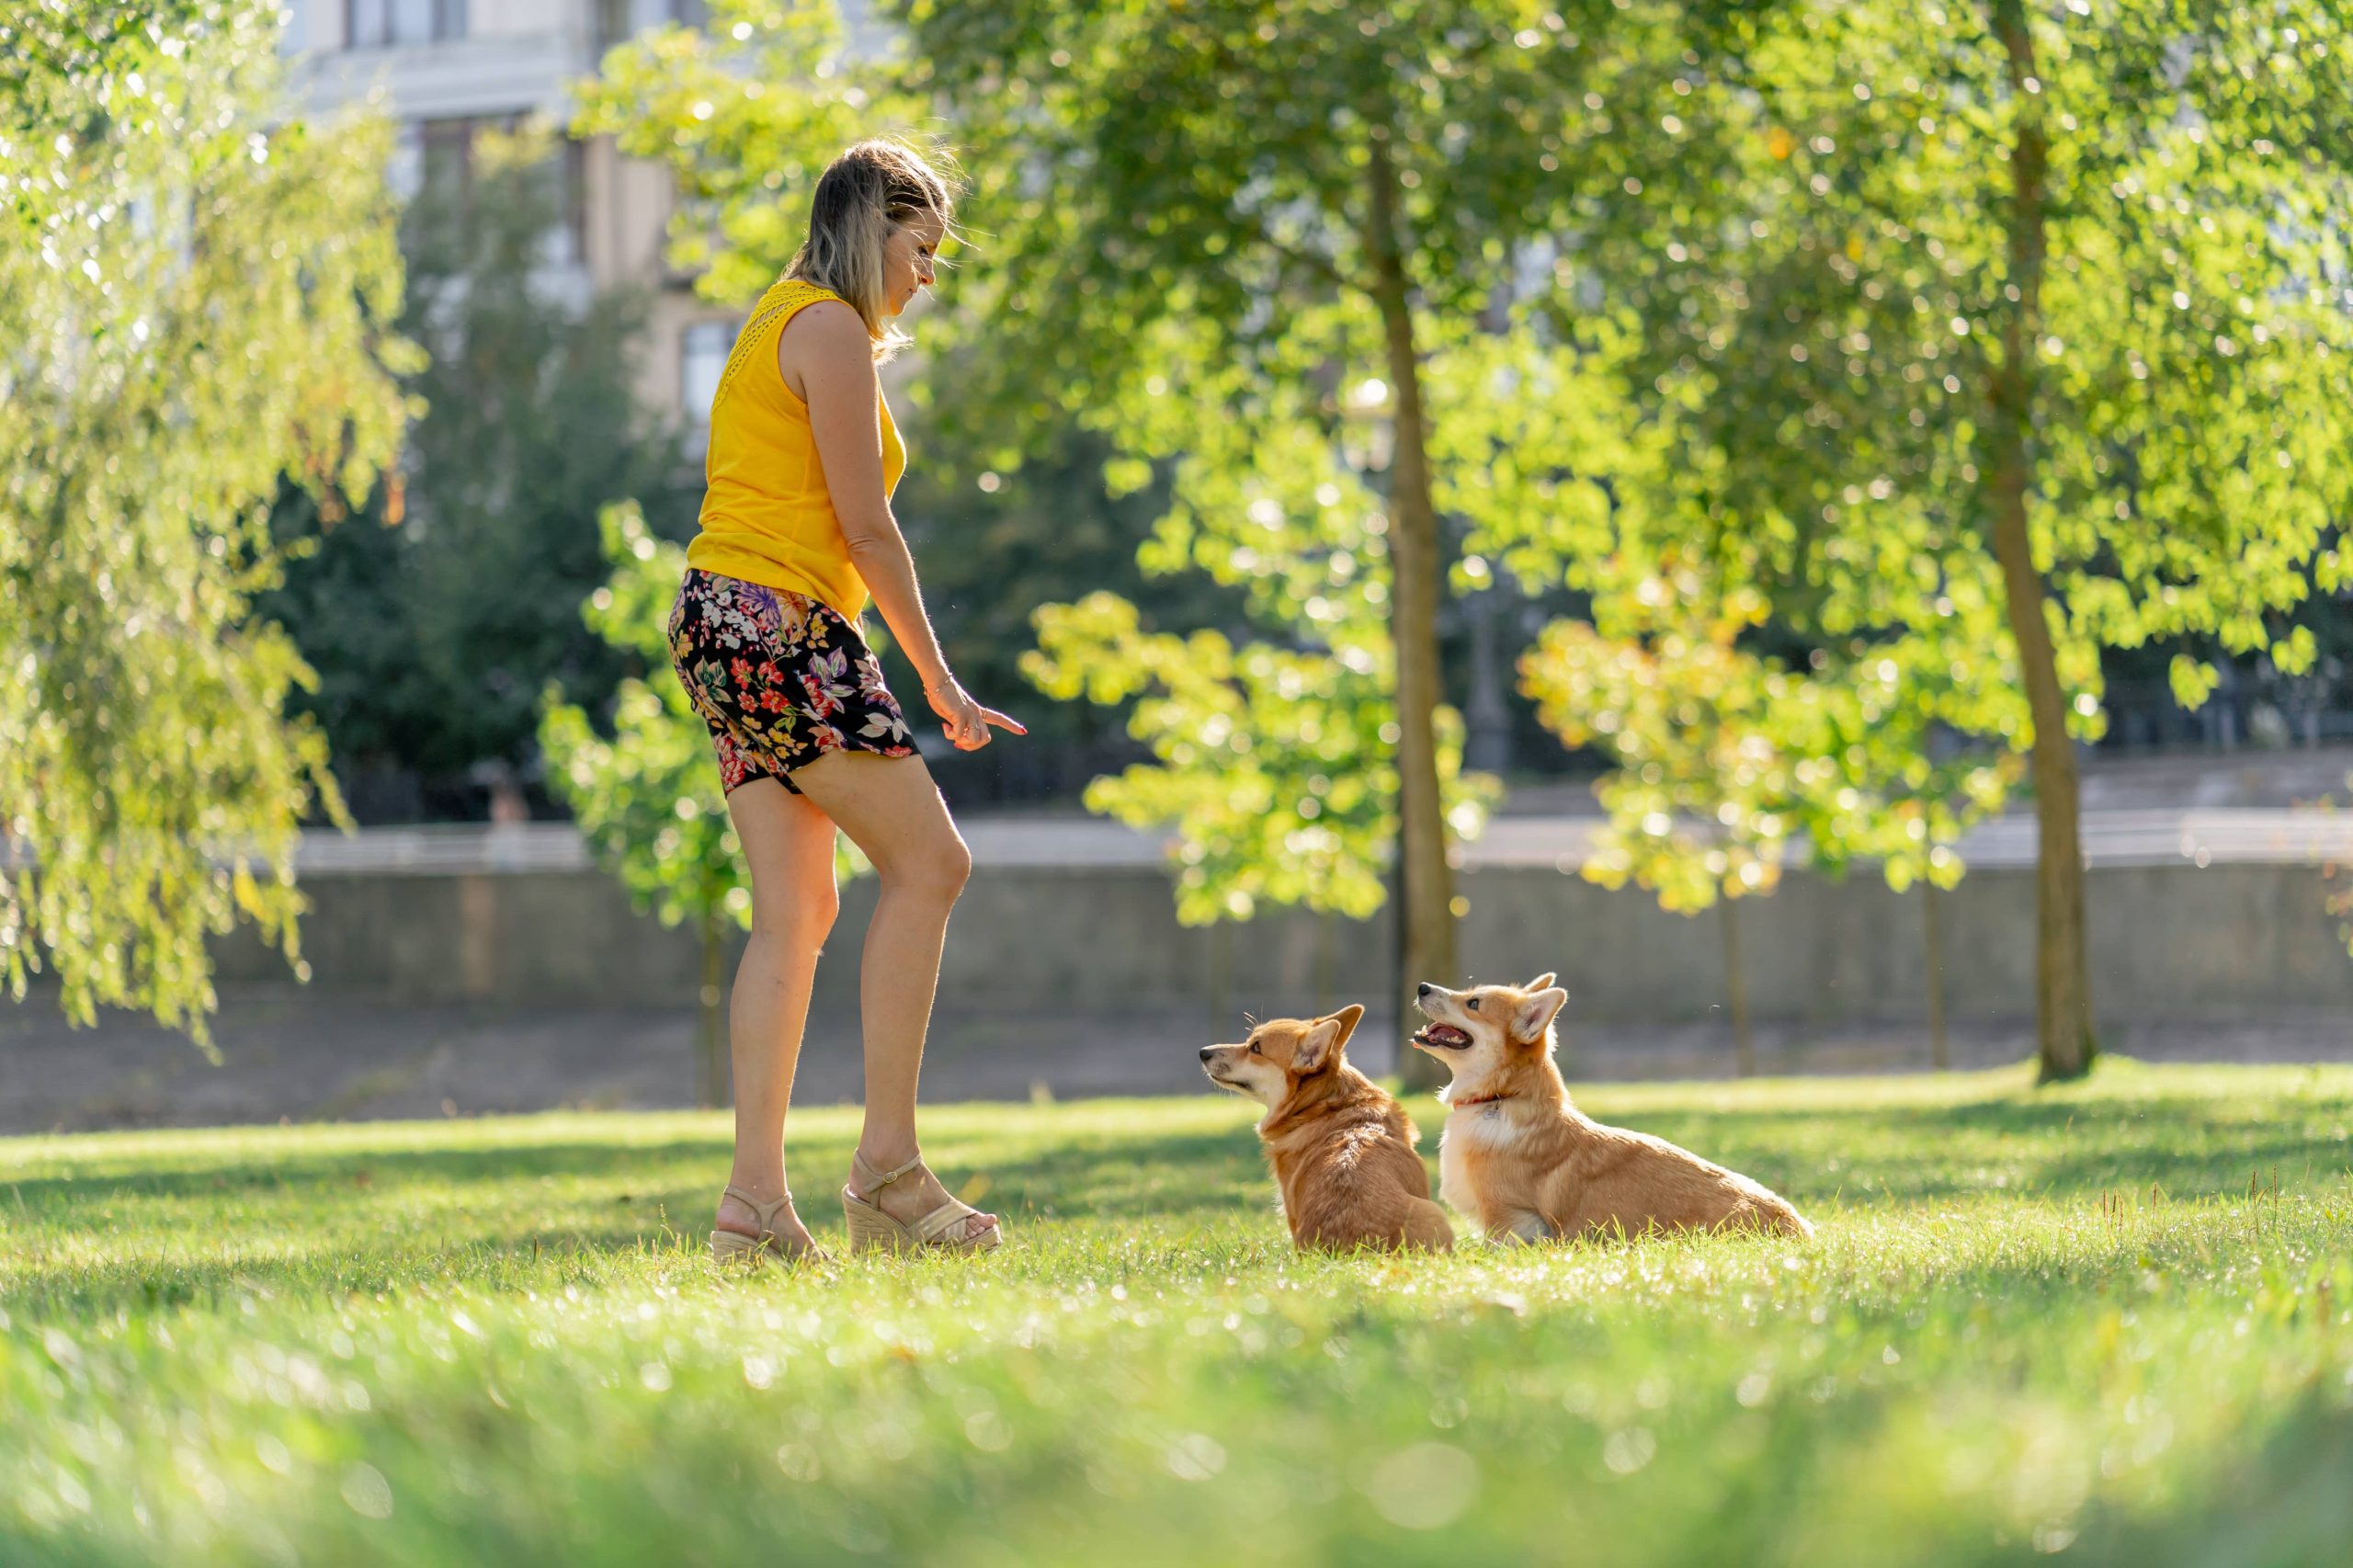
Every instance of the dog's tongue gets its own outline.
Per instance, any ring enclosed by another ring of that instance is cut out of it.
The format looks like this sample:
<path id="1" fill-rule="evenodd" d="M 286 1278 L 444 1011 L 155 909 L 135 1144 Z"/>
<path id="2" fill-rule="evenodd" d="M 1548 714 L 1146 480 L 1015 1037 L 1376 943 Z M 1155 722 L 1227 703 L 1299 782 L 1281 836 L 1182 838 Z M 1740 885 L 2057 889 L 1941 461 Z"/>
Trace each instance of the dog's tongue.
<path id="1" fill-rule="evenodd" d="M 1439 1023 L 1433 1023 L 1425 1026 L 1416 1038 L 1425 1043 L 1448 1048 L 1456 1048 L 1469 1044 L 1468 1033 L 1454 1027 Z"/>

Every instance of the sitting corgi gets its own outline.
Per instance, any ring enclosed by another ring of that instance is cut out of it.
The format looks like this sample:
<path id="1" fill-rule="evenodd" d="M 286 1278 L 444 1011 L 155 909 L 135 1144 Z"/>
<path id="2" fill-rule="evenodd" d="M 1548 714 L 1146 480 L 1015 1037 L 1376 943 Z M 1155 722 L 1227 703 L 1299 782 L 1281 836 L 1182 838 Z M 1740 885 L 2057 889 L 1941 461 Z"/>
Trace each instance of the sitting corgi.
<path id="1" fill-rule="evenodd" d="M 1453 1080 L 1440 1096 L 1450 1108 L 1440 1147 L 1441 1193 L 1449 1203 L 1476 1219 L 1492 1242 L 1630 1235 L 1654 1230 L 1747 1228 L 1804 1238 L 1813 1229 L 1786 1200 L 1759 1184 L 1653 1136 L 1596 1123 L 1574 1108 L 1553 1058 L 1555 1017 L 1568 997 L 1548 972 L 1523 987 L 1486 986 L 1460 992 L 1424 983 L 1417 986 L 1417 1006 L 1430 1021 L 1411 1042 L 1447 1063 Z"/>
<path id="2" fill-rule="evenodd" d="M 1428 1176 L 1415 1150 L 1417 1132 L 1398 1101 L 1345 1061 L 1343 1048 L 1364 1012 L 1352 1005 L 1328 1018 L 1274 1020 L 1256 1026 L 1245 1043 L 1207 1047 L 1199 1052 L 1206 1074 L 1217 1085 L 1256 1099 L 1269 1108 L 1257 1128 L 1277 1179 L 1281 1204 L 1297 1247 L 1305 1249 L 1402 1248 L 1452 1249 L 1453 1232 L 1442 1208 L 1428 1197 Z"/>

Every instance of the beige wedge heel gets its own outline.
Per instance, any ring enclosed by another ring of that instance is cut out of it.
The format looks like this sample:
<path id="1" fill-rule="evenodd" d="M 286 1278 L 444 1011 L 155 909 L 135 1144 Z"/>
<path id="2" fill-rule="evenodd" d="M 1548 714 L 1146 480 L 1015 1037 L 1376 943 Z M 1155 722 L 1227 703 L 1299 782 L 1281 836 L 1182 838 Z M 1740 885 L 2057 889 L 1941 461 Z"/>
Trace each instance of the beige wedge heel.
<path id="1" fill-rule="evenodd" d="M 876 1199 L 884 1187 L 923 1166 L 920 1154 L 887 1172 L 878 1171 L 858 1153 L 853 1153 L 853 1167 L 856 1179 L 867 1187 L 868 1197 L 861 1199 L 845 1186 L 842 1195 L 851 1252 L 883 1250 L 901 1252 L 927 1248 L 957 1252 L 978 1252 L 995 1249 L 1002 1244 L 1002 1226 L 994 1223 L 975 1235 L 963 1235 L 961 1226 L 980 1210 L 951 1198 L 910 1223 L 904 1223 L 884 1211 Z"/>
<path id="2" fill-rule="evenodd" d="M 833 1261 L 823 1248 L 775 1232 L 776 1217 L 790 1209 L 791 1196 L 789 1191 L 771 1202 L 763 1203 L 732 1184 L 723 1190 L 723 1197 L 733 1197 L 751 1210 L 761 1231 L 757 1237 L 715 1227 L 710 1235 L 710 1247 L 715 1262 L 755 1267 L 771 1259 L 785 1263 Z"/>

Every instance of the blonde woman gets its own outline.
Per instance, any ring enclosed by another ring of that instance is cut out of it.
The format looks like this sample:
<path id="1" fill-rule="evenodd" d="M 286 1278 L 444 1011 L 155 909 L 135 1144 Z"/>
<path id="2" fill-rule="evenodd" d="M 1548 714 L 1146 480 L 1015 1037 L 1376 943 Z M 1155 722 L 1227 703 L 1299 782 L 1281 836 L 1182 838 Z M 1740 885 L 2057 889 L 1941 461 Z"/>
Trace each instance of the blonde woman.
<path id="1" fill-rule="evenodd" d="M 993 726 L 1021 734 L 1021 725 L 972 699 L 949 673 L 922 603 L 912 558 L 890 506 L 905 458 L 875 367 L 906 340 L 892 321 L 927 286 L 952 216 L 952 189 L 919 153 L 892 142 L 867 142 L 844 152 L 818 180 L 807 241 L 742 329 L 713 400 L 701 522 L 669 627 L 675 666 L 713 736 L 732 819 L 752 872 L 754 924 L 730 1002 L 736 1152 L 710 1243 L 718 1258 L 801 1257 L 819 1251 L 792 1208 L 781 1139 L 818 954 L 837 912 L 833 839 L 837 825 L 875 866 L 880 891 L 862 956 L 861 1003 L 867 1098 L 862 1133 L 844 1194 L 851 1246 L 980 1250 L 1000 1244 L 998 1221 L 951 1198 L 921 1160 L 915 1123 L 917 1081 L 949 915 L 969 874 L 971 859 L 857 622 L 870 595 L 921 677 L 927 702 L 960 751 L 989 744 Z"/>

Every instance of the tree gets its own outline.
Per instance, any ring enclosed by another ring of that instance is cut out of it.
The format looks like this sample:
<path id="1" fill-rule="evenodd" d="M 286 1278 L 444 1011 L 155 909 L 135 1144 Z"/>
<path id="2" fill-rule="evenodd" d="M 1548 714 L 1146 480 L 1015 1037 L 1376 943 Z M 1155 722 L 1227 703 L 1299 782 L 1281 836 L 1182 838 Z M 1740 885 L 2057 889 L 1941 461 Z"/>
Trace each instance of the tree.
<path id="1" fill-rule="evenodd" d="M 972 408 L 1077 419 L 1119 441 L 1132 479 L 1155 461 L 1172 473 L 1174 507 L 1151 543 L 1152 560 L 1247 582 L 1270 658 L 1321 648 L 1376 702 L 1318 761 L 1395 790 L 1404 982 L 1456 976 L 1451 840 L 1476 819 L 1470 794 L 1458 790 L 1438 674 L 1438 618 L 1449 574 L 1439 523 L 1448 493 L 1465 504 L 1465 574 L 1478 586 L 1483 531 L 1496 523 L 1475 475 L 1441 472 L 1442 453 L 1459 448 L 1445 422 L 1508 392 L 1464 374 L 1449 405 L 1433 397 L 1433 363 L 1449 350 L 1476 360 L 1475 322 L 1495 316 L 1512 354 L 1536 347 L 1510 307 L 1522 267 L 1599 196 L 1572 143 L 1598 91 L 1635 91 L 1673 60 L 1663 10 L 1597 4 L 1536 11 L 1441 0 L 1370 7 L 1251 3 L 1073 5 L 1058 0 L 962 7 L 917 0 L 906 11 L 915 49 L 906 81 L 957 107 L 978 189 L 972 222 L 994 238 L 986 329 L 1002 347 L 1003 380 L 965 394 Z M 1157 786 L 1132 773 L 1097 797 L 1139 816 L 1152 793 L 1211 809 L 1222 768 L 1256 800 L 1263 733 L 1221 749 L 1195 744 L 1185 730 L 1263 702 L 1199 688 L 1148 708 L 1167 775 Z M 1165 643 L 1087 646 L 1091 663 L 1166 666 Z M 1077 621 L 1045 621 L 1046 679 Z M 1256 836 L 1278 856 L 1302 852 L 1285 831 Z"/>
<path id="2" fill-rule="evenodd" d="M 1594 239 L 1597 263 L 1646 324 L 1640 382 L 1659 385 L 1676 440 L 1677 504 L 1649 519 L 1723 603 L 1760 595 L 1768 615 L 1817 644 L 1813 669 L 1772 672 L 1856 695 L 1891 660 L 1965 740 L 2029 755 L 2039 826 L 2037 1008 L 2042 1076 L 2079 1075 L 2094 1055 L 2074 743 L 2100 732 L 2099 650 L 2212 636 L 2234 653 L 2263 650 L 2288 674 L 2308 665 L 2314 644 L 2285 614 L 2344 575 L 2334 536 L 2353 497 L 2353 323 L 2333 212 L 2343 210 L 2352 45 L 2340 7 L 2318 3 L 2234 7 L 2151 0 L 1986 1 L 1926 8 L 1867 6 L 1735 12 L 1672 92 L 1641 106 L 1618 150 L 1635 179 L 1675 192 Z M 2185 651 L 2171 665 L 2177 695 L 2194 706 L 2215 678 L 2211 665 Z M 1761 729 L 1790 738 L 1791 714 L 1758 713 Z"/>
<path id="3" fill-rule="evenodd" d="M 403 215 L 409 291 L 401 329 L 432 356 L 405 383 L 426 408 L 409 434 L 405 506 L 331 523 L 298 496 L 279 509 L 278 536 L 297 557 L 265 607 L 290 631 L 320 680 L 301 704 L 324 729 L 348 790 L 358 768 L 396 769 L 443 781 L 489 762 L 519 775 L 532 767 L 541 688 L 552 677 L 573 701 L 601 710 L 622 671 L 620 654 L 582 623 L 578 608 L 607 572 L 590 520 L 610 500 L 641 497 L 657 533 L 676 534 L 691 519 L 673 480 L 680 462 L 674 432 L 635 403 L 631 347 L 643 322 L 642 301 L 618 290 L 583 304 L 560 297 L 545 258 L 548 238 L 563 221 L 559 165 L 544 131 L 477 139 L 466 188 L 428 180 Z"/>
<path id="4" fill-rule="evenodd" d="M 403 280 L 383 172 L 392 144 L 381 120 L 315 124 L 285 115 L 275 6 L 248 3 L 128 6 L 63 0 L 0 18 L 0 186 L 17 223 L 0 268 L 0 972 L 19 997 L 33 971 L 54 970 L 67 1014 L 86 1024 L 100 1006 L 138 1006 L 204 1042 L 214 994 L 207 940 L 247 918 L 301 966 L 292 848 L 306 811 L 339 812 L 319 730 L 286 710 L 311 676 L 286 633 L 252 611 L 279 571 L 267 517 L 283 474 L 334 507 L 367 494 L 393 453 L 407 412 L 395 379 L 417 361 L 395 331 Z"/>
<path id="5" fill-rule="evenodd" d="M 610 739 L 585 710 L 549 689 L 539 733 L 553 786 L 567 801 L 593 855 L 620 879 L 634 904 L 667 925 L 692 924 L 700 954 L 698 1093 L 700 1104 L 722 1105 L 727 1095 L 727 1043 L 722 1003 L 725 928 L 749 929 L 753 906 L 707 728 L 669 668 L 667 619 L 686 569 L 684 547 L 655 538 L 634 502 L 609 505 L 599 516 L 599 532 L 610 575 L 581 608 L 585 625 L 642 672 L 620 680 L 612 705 Z M 836 874 L 854 875 L 865 868 L 862 858 L 837 835 Z"/>
<path id="6" fill-rule="evenodd" d="M 1384 866 L 1398 837 L 1403 784 L 1390 758 L 1402 741 L 1395 647 L 1391 631 L 1392 519 L 1366 479 L 1383 435 L 1368 377 L 1337 377 L 1352 403 L 1226 352 L 1218 336 L 1170 322 L 1157 335 L 1164 377 L 1196 392 L 1165 409 L 1153 427 L 1124 430 L 1132 478 L 1148 472 L 1139 449 L 1167 469 L 1172 503 L 1140 556 L 1149 574 L 1199 571 L 1241 593 L 1251 618 L 1235 639 L 1215 629 L 1184 634 L 1148 628 L 1133 605 L 1108 592 L 1037 611 L 1039 650 L 1024 667 L 1050 696 L 1137 703 L 1130 728 L 1155 757 L 1088 787 L 1088 805 L 1140 826 L 1176 825 L 1179 836 L 1178 915 L 1189 922 L 1250 918 L 1262 904 L 1292 903 L 1363 918 L 1385 902 Z M 1461 726 L 1449 710 L 1435 719 L 1438 769 L 1459 836 L 1473 835 L 1493 785 L 1460 773 Z M 1301 335 L 1321 335 L 1342 364 L 1352 323 L 1344 310 L 1302 312 Z M 1287 345 L 1303 359 L 1323 358 L 1294 337 Z M 1358 333 L 1355 365 L 1363 366 L 1365 335 Z"/>

